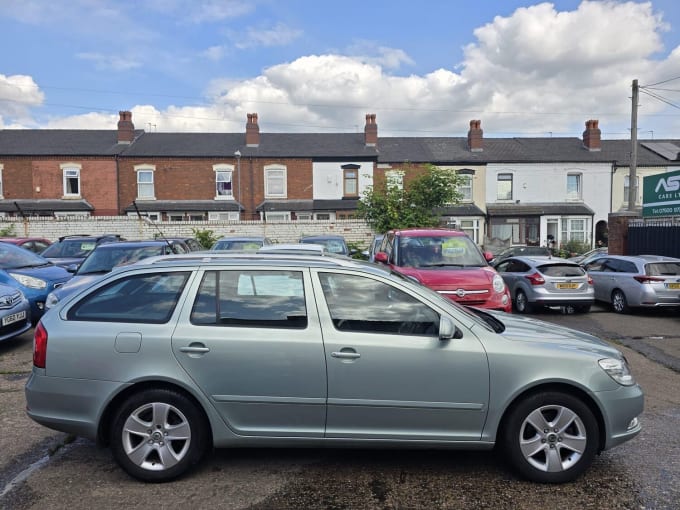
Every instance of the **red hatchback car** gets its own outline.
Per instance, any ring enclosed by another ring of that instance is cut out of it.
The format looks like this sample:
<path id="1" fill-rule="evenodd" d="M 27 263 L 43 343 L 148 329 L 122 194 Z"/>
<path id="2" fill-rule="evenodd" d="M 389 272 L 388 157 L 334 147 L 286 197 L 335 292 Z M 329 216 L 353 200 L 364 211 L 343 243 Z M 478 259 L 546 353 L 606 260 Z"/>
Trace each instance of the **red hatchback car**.
<path id="1" fill-rule="evenodd" d="M 37 237 L 4 237 L 0 238 L 0 242 L 4 242 L 16 245 L 33 252 L 38 254 L 45 250 L 52 243 L 48 239 Z"/>
<path id="2" fill-rule="evenodd" d="M 502 278 L 488 263 L 494 256 L 490 253 L 483 253 L 479 248 L 464 232 L 446 229 L 405 229 L 389 231 L 385 236 L 379 251 L 375 257 L 376 261 L 389 265 L 392 270 L 417 280 L 421 283 L 460 304 L 511 312 L 512 305 L 509 292 Z"/>

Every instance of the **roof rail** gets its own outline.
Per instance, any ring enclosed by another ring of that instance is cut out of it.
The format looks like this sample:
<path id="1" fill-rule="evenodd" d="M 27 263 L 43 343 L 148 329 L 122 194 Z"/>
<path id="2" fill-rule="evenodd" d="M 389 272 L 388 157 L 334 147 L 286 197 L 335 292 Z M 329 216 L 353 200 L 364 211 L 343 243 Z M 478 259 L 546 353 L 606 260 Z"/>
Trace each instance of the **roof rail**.
<path id="1" fill-rule="evenodd" d="M 242 261 L 258 261 L 267 260 L 296 261 L 313 262 L 322 265 L 334 265 L 342 267 L 350 267 L 358 262 L 351 258 L 329 255 L 322 257 L 315 254 L 311 255 L 297 254 L 269 253 L 244 252 L 238 253 L 212 252 L 197 252 L 190 253 L 161 255 L 145 258 L 129 265 L 147 265 L 168 262 L 197 262 Z"/>

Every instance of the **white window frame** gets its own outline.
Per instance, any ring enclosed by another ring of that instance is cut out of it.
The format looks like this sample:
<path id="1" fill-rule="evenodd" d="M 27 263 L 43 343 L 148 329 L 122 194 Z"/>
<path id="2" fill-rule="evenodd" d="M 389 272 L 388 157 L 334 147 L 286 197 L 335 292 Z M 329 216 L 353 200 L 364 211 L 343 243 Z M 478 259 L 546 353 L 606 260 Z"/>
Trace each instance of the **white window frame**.
<path id="1" fill-rule="evenodd" d="M 62 170 L 63 196 L 65 198 L 77 198 L 81 197 L 81 181 L 80 177 L 81 169 L 81 165 L 76 163 L 65 163 L 60 165 L 60 169 Z M 77 193 L 68 192 L 68 181 L 75 178 L 77 181 Z"/>
<path id="2" fill-rule="evenodd" d="M 574 217 L 571 216 L 567 217 L 561 217 L 560 222 L 560 243 L 565 243 L 571 241 L 581 242 L 587 244 L 591 244 L 592 226 L 590 217 Z M 583 221 L 583 229 L 575 229 L 573 223 L 579 221 Z M 579 239 L 581 232 L 583 235 L 583 239 Z"/>
<path id="3" fill-rule="evenodd" d="M 155 193 L 155 166 L 145 165 L 140 165 L 133 167 L 136 173 L 137 195 L 137 200 L 156 200 Z M 144 196 L 140 195 L 140 186 L 146 186 L 151 188 L 151 193 L 149 196 L 145 195 Z M 145 174 L 150 172 L 151 178 L 151 182 L 140 182 L 140 175 Z"/>
<path id="4" fill-rule="evenodd" d="M 67 218 L 71 217 L 84 218 L 92 216 L 88 211 L 54 211 L 54 216 L 57 218 Z"/>
<path id="5" fill-rule="evenodd" d="M 141 216 L 149 219 L 153 221 L 160 221 L 161 216 L 160 212 L 140 212 Z M 129 212 L 128 211 L 127 216 L 134 217 L 138 217 L 137 212 Z"/>
<path id="6" fill-rule="evenodd" d="M 447 227 L 454 228 L 464 232 L 477 244 L 479 244 L 480 236 L 480 218 L 476 217 L 473 218 L 469 217 L 449 217 L 446 219 L 447 223 Z"/>
<path id="7" fill-rule="evenodd" d="M 582 200 L 583 178 L 583 174 L 580 172 L 571 172 L 567 174 L 567 188 L 566 199 L 569 201 L 578 201 Z M 576 190 L 570 190 L 570 181 L 574 177 L 576 181 Z"/>
<path id="8" fill-rule="evenodd" d="M 264 167 L 265 194 L 265 198 L 287 198 L 287 167 L 280 165 L 268 165 Z M 282 191 L 278 192 L 272 191 L 273 186 L 270 180 L 276 180 L 281 180 L 281 185 Z"/>
<path id="9" fill-rule="evenodd" d="M 473 202 L 474 198 L 473 191 L 473 181 L 474 175 L 470 173 L 458 173 L 457 176 L 460 180 L 459 183 L 458 190 L 461 194 L 461 202 L 467 202 L 465 203 Z"/>
<path id="10" fill-rule="evenodd" d="M 624 175 L 624 188 L 623 186 L 624 193 L 623 200 L 623 204 L 627 205 L 629 200 L 629 195 L 630 175 Z M 635 205 L 640 205 L 640 196 L 641 192 L 640 187 L 640 176 L 636 174 L 636 190 Z"/>
<path id="11" fill-rule="evenodd" d="M 212 166 L 215 173 L 215 200 L 234 200 L 233 178 L 234 176 L 234 166 L 227 164 L 218 164 Z M 219 188 L 219 183 L 228 181 L 231 185 L 229 190 L 224 190 L 228 192 L 220 195 Z M 220 177 L 224 177 L 228 175 L 228 180 L 220 180 Z"/>
<path id="12" fill-rule="evenodd" d="M 385 174 L 387 186 L 389 188 L 395 187 L 400 190 L 403 190 L 404 178 L 405 172 L 401 170 L 387 170 Z"/>
<path id="13" fill-rule="evenodd" d="M 334 212 L 322 212 L 318 213 L 314 213 L 314 220 L 317 221 L 334 221 L 336 220 L 336 216 Z M 321 218 L 318 216 L 326 216 L 327 214 L 328 218 Z"/>
<path id="14" fill-rule="evenodd" d="M 265 221 L 271 223 L 277 222 L 280 223 L 286 222 L 290 222 L 290 212 L 285 212 L 278 211 L 274 212 L 265 212 Z"/>
<path id="15" fill-rule="evenodd" d="M 297 221 L 311 221 L 313 218 L 313 214 L 310 212 L 296 212 L 296 217 Z"/>
<path id="16" fill-rule="evenodd" d="M 216 212 L 208 212 L 208 221 L 240 221 L 240 215 L 238 211 L 218 211 Z"/>
<path id="17" fill-rule="evenodd" d="M 497 201 L 504 201 L 502 202 L 512 201 L 514 196 L 514 177 L 513 173 L 509 172 L 499 172 L 496 177 L 497 186 L 496 189 L 496 197 Z M 510 181 L 510 194 L 509 198 L 505 196 L 503 197 L 500 196 L 500 192 L 499 183 L 502 182 L 507 182 Z M 509 176 L 509 179 L 501 179 L 501 176 Z"/>

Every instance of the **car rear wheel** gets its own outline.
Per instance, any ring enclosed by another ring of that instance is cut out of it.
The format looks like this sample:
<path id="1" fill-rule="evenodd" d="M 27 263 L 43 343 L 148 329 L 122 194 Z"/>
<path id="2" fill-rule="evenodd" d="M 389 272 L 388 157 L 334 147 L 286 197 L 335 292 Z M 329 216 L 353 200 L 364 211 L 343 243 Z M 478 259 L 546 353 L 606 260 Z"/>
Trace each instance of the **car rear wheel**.
<path id="1" fill-rule="evenodd" d="M 503 439 L 509 461 L 523 477 L 536 482 L 545 483 L 562 483 L 574 480 L 589 467 L 598 450 L 599 427 L 594 415 L 588 406 L 574 396 L 560 392 L 547 392 L 534 395 L 523 400 L 510 411 L 505 423 Z"/>
<path id="2" fill-rule="evenodd" d="M 111 432 L 110 442 L 114 457 L 121 467 L 130 475 L 143 481 L 152 482 L 164 482 L 177 478 L 199 461 L 207 450 L 208 440 L 208 431 L 205 418 L 196 405 L 188 398 L 179 392 L 163 389 L 151 389 L 137 393 L 124 402 L 117 412 Z"/>
<path id="3" fill-rule="evenodd" d="M 516 310 L 520 313 L 532 313 L 534 309 L 533 305 L 529 302 L 526 295 L 523 290 L 518 290 L 515 299 L 515 304 Z"/>
<path id="4" fill-rule="evenodd" d="M 612 297 L 612 306 L 613 310 L 617 313 L 626 313 L 630 310 L 624 293 L 620 290 L 613 290 Z"/>

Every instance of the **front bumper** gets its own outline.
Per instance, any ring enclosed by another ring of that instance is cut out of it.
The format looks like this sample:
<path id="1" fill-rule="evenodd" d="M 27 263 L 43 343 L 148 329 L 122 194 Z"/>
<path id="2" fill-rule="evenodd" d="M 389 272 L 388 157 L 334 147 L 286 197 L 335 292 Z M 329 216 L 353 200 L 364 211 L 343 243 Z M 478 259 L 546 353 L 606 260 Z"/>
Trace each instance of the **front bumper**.
<path id="1" fill-rule="evenodd" d="M 644 397 L 641 387 L 637 385 L 626 387 L 622 386 L 612 391 L 605 391 L 596 393 L 602 410 L 606 435 L 602 449 L 607 450 L 633 438 L 641 431 L 641 425 L 638 418 L 642 414 L 644 407 Z"/>

